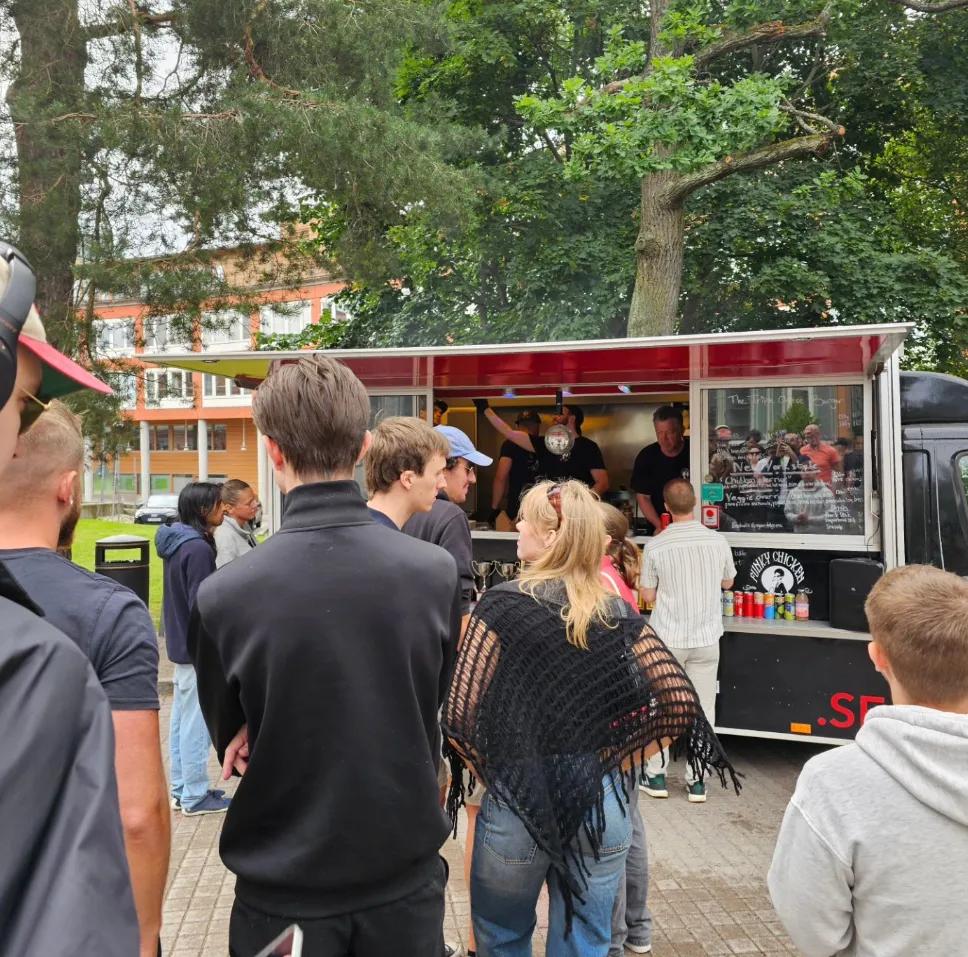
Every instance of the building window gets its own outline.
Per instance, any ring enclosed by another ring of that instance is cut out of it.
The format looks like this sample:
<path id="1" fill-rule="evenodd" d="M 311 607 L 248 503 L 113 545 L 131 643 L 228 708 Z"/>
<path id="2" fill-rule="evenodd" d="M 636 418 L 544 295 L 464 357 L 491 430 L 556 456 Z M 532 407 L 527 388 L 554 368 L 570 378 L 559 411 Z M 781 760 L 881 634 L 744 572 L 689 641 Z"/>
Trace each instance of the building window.
<path id="1" fill-rule="evenodd" d="M 160 425 L 150 424 L 148 428 L 149 440 L 149 449 L 152 451 L 170 451 L 171 447 L 170 432 L 170 425 Z"/>
<path id="2" fill-rule="evenodd" d="M 203 348 L 214 348 L 227 346 L 246 347 L 250 344 L 249 323 L 249 316 L 234 312 L 224 311 L 204 314 L 202 318 L 202 342 Z"/>
<path id="3" fill-rule="evenodd" d="M 173 425 L 173 433 L 174 450 L 179 451 L 194 451 L 198 449 L 197 430 L 197 424 L 192 424 Z"/>
<path id="4" fill-rule="evenodd" d="M 262 306 L 260 313 L 260 327 L 263 334 L 288 335 L 299 334 L 311 323 L 311 304 L 306 301 L 294 301 L 269 304 Z"/>
<path id="5" fill-rule="evenodd" d="M 208 449 L 211 451 L 225 451 L 227 448 L 227 426 L 224 424 L 215 424 L 208 427 Z"/>
<path id="6" fill-rule="evenodd" d="M 170 475 L 164 474 L 151 474 L 150 479 L 151 493 L 165 493 L 170 492 L 171 486 L 171 479 Z"/>
<path id="7" fill-rule="evenodd" d="M 170 321 L 168 316 L 151 316 L 144 319 L 144 333 L 145 351 L 149 353 L 163 353 L 168 349 L 170 342 Z"/>
<path id="8" fill-rule="evenodd" d="M 320 322 L 328 321 L 341 322 L 350 318 L 350 313 L 343 309 L 338 305 L 333 297 L 326 297 L 321 300 Z"/>
<path id="9" fill-rule="evenodd" d="M 146 393 L 146 403 L 150 405 L 157 405 L 167 401 L 174 401 L 178 403 L 190 402 L 193 398 L 192 373 L 184 370 L 166 369 L 147 369 L 145 383 Z"/>
<path id="10" fill-rule="evenodd" d="M 203 393 L 206 398 L 234 398 L 248 395 L 251 391 L 240 387 L 231 379 L 221 376 L 217 376 L 205 373 L 203 381 Z"/>
<path id="11" fill-rule="evenodd" d="M 119 320 L 95 320 L 92 329 L 95 338 L 97 351 L 107 355 L 134 354 L 134 321 L 129 319 Z"/>

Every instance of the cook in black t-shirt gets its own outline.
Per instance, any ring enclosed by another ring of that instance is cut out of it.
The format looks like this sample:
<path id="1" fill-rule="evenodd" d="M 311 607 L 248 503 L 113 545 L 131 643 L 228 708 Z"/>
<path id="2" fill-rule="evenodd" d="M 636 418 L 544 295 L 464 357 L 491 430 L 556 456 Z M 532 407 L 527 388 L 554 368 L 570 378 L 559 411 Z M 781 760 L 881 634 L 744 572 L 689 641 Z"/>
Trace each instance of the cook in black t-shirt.
<path id="1" fill-rule="evenodd" d="M 663 488 L 668 481 L 677 478 L 688 478 L 690 458 L 689 440 L 686 438 L 680 451 L 672 457 L 665 455 L 657 441 L 643 448 L 638 454 L 635 460 L 630 483 L 632 490 L 642 496 L 647 496 L 658 517 L 664 511 Z"/>
<path id="2" fill-rule="evenodd" d="M 554 480 L 575 479 L 584 483 L 591 488 L 595 486 L 596 480 L 592 470 L 606 470 L 601 451 L 598 444 L 584 436 L 578 435 L 570 452 L 566 457 L 556 455 L 546 450 L 541 460 L 541 470 L 544 477 Z"/>
<path id="3" fill-rule="evenodd" d="M 510 469 L 507 480 L 507 495 L 505 513 L 513 522 L 516 518 L 522 493 L 542 479 L 541 459 L 545 452 L 543 437 L 532 434 L 531 441 L 535 448 L 535 452 L 528 452 L 510 440 L 504 441 L 499 451 L 499 459 L 510 459 Z"/>

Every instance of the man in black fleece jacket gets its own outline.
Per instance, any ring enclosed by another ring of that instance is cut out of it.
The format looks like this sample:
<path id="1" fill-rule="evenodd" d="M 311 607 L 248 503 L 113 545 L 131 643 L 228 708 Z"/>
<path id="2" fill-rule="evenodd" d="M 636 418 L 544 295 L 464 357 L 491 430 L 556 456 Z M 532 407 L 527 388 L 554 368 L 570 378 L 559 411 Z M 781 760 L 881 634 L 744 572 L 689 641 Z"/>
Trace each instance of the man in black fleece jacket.
<path id="1" fill-rule="evenodd" d="M 197 670 L 200 702 L 221 761 L 243 775 L 224 824 L 220 848 L 224 864 L 237 875 L 236 898 L 230 925 L 230 953 L 250 957 L 292 922 L 299 923 L 313 957 L 433 956 L 441 953 L 445 866 L 437 854 L 449 827 L 437 801 L 438 715 L 454 655 L 452 640 L 459 630 L 460 603 L 456 565 L 446 551 L 375 523 L 351 474 L 369 445 L 369 399 L 351 370 L 326 356 L 309 356 L 274 368 L 254 396 L 253 413 L 281 488 L 287 495 L 281 529 L 263 545 L 219 570 L 200 587 L 188 643 Z"/>

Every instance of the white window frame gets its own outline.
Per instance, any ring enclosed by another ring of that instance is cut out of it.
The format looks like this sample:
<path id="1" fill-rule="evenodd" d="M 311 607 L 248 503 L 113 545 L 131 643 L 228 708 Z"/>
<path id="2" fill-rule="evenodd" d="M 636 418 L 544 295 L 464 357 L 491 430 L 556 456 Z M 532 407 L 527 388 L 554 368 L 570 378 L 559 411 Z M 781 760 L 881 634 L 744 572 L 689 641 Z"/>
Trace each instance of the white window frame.
<path id="1" fill-rule="evenodd" d="M 349 312 L 339 306 L 335 300 L 335 295 L 321 298 L 320 303 L 320 323 L 327 321 L 341 321 L 351 317 Z"/>
<path id="2" fill-rule="evenodd" d="M 249 314 L 233 310 L 223 310 L 204 314 L 202 320 L 201 342 L 203 351 L 246 351 L 251 347 L 250 319 Z M 227 327 L 214 329 L 206 324 L 213 319 L 221 325 L 229 323 Z"/>
<path id="3" fill-rule="evenodd" d="M 307 300 L 296 300 L 283 302 L 265 303 L 260 310 L 260 331 L 265 335 L 297 335 L 312 323 L 312 309 L 311 302 Z"/>
<path id="4" fill-rule="evenodd" d="M 97 318 L 92 325 L 92 330 L 95 334 L 97 343 L 97 351 L 106 356 L 126 356 L 133 355 L 135 351 L 135 333 L 134 320 L 130 318 L 116 319 L 107 319 Z"/>
<path id="5" fill-rule="evenodd" d="M 156 408 L 192 408 L 194 403 L 193 372 L 171 368 L 153 368 L 145 370 L 145 406 Z M 176 394 L 172 395 L 172 385 L 177 383 Z M 163 396 L 162 394 L 162 379 L 165 383 Z"/>
<path id="6" fill-rule="evenodd" d="M 203 373 L 202 404 L 207 407 L 242 406 L 251 405 L 252 397 L 252 390 L 241 388 L 230 378 L 209 373 Z M 224 383 L 223 393 L 219 396 L 218 389 Z"/>

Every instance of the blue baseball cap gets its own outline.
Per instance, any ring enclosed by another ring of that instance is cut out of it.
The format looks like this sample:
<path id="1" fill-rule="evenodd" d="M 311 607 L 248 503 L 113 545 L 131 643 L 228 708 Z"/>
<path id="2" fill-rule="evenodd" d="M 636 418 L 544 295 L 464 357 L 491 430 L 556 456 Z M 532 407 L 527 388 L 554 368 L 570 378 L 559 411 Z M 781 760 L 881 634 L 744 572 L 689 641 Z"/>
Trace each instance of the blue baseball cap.
<path id="1" fill-rule="evenodd" d="M 466 433 L 456 427 L 440 425 L 434 428 L 447 439 L 450 447 L 450 458 L 463 458 L 477 466 L 489 466 L 493 463 L 493 459 L 477 450 Z"/>

